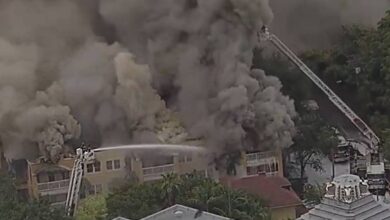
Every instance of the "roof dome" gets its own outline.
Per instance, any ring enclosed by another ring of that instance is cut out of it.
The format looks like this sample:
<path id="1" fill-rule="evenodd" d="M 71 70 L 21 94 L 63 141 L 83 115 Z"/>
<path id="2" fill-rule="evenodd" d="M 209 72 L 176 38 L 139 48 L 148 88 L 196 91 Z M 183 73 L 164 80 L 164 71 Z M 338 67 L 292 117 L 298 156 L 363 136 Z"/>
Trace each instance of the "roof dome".
<path id="1" fill-rule="evenodd" d="M 369 195 L 368 186 L 366 182 L 367 181 L 362 181 L 358 176 L 349 174 L 345 174 L 337 177 L 330 183 L 327 184 L 325 197 L 347 203 L 351 203 L 356 200 L 364 196 Z"/>

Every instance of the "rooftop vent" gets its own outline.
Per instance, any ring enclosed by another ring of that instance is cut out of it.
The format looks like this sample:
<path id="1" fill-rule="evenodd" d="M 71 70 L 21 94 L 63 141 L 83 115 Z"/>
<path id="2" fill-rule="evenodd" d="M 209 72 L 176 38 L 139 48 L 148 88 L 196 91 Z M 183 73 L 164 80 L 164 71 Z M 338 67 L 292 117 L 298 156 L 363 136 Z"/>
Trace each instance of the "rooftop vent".
<path id="1" fill-rule="evenodd" d="M 182 218 L 183 214 L 183 212 L 179 210 L 178 210 L 174 212 L 175 217 L 178 219 Z"/>

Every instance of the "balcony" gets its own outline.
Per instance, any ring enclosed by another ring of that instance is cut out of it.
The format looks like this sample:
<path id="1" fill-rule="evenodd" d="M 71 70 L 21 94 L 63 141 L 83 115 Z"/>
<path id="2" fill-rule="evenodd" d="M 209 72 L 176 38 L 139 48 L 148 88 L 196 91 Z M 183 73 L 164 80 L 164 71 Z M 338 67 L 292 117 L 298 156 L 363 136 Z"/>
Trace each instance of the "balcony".
<path id="1" fill-rule="evenodd" d="M 279 175 L 278 171 L 271 171 L 269 172 L 265 172 L 262 174 L 257 173 L 255 174 L 247 174 L 248 177 L 252 177 L 262 175 L 264 175 L 268 177 L 271 176 L 277 176 Z"/>
<path id="2" fill-rule="evenodd" d="M 270 164 L 277 161 L 277 159 L 275 153 L 276 152 L 268 151 L 266 152 L 259 152 L 246 154 L 246 158 L 247 166 L 256 166 L 264 164 Z"/>
<path id="3" fill-rule="evenodd" d="M 174 172 L 174 164 L 169 164 L 167 165 L 158 166 L 152 167 L 147 167 L 142 169 L 143 171 L 143 176 L 145 181 L 161 179 L 161 175 L 169 173 Z"/>
<path id="4" fill-rule="evenodd" d="M 70 180 L 68 179 L 64 180 L 56 181 L 42 183 L 38 183 L 38 190 L 41 192 L 55 191 L 60 190 L 67 190 L 69 185 Z"/>

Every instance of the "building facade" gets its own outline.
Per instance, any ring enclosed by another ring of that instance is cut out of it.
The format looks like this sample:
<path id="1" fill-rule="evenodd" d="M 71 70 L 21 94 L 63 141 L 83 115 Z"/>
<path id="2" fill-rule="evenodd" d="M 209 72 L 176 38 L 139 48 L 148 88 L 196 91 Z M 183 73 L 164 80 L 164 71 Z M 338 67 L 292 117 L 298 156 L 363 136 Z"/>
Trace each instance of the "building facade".
<path id="1" fill-rule="evenodd" d="M 71 171 L 73 167 L 74 159 L 73 157 L 68 157 L 60 159 L 57 164 L 51 164 L 45 163 L 39 160 L 33 161 L 27 161 L 27 186 L 28 195 L 32 198 L 46 199 L 48 202 L 54 205 L 64 205 L 66 200 L 68 190 Z"/>
<path id="2" fill-rule="evenodd" d="M 87 164 L 84 168 L 85 173 L 81 191 L 87 195 L 91 195 L 110 192 L 113 188 L 117 187 L 126 182 L 135 180 L 141 182 L 154 181 L 162 178 L 162 174 L 173 173 L 182 174 L 189 173 L 196 171 L 205 176 L 218 180 L 221 173 L 215 170 L 215 164 L 211 163 L 212 159 L 205 149 L 201 151 L 190 151 L 162 149 L 117 149 L 113 148 L 109 150 L 95 151 L 96 161 Z M 50 202 L 56 204 L 63 204 L 66 199 L 66 195 L 69 185 L 69 180 L 74 161 L 73 155 L 67 155 L 56 164 L 51 164 L 45 163 L 39 160 L 33 161 L 28 161 L 25 170 L 21 172 L 27 179 L 21 186 L 21 190 L 27 191 L 29 196 L 35 198 L 46 198 Z M 240 164 L 236 166 L 237 176 L 240 177 L 255 176 L 259 174 L 264 174 L 268 176 L 283 176 L 282 152 L 280 148 L 273 151 L 242 153 Z M 178 144 L 188 146 L 204 146 L 203 140 L 190 138 L 175 114 L 169 111 L 164 111 L 158 116 L 155 129 L 159 142 L 167 144 Z"/>
<path id="3" fill-rule="evenodd" d="M 153 181 L 161 179 L 164 174 L 172 173 L 183 174 L 190 173 L 195 171 L 205 176 L 218 180 L 220 175 L 215 169 L 205 151 L 193 152 L 174 152 L 168 153 L 152 151 L 138 152 L 124 149 L 95 152 L 96 161 L 86 164 L 82 190 L 87 195 L 92 195 L 109 192 L 113 189 L 129 181 L 137 181 L 142 182 Z M 29 196 L 33 198 L 43 198 L 56 205 L 60 205 L 65 203 L 71 172 L 75 158 L 71 157 L 63 158 L 56 164 L 49 164 L 38 160 L 34 161 L 27 161 L 27 181 L 19 185 L 19 189 L 27 191 Z M 259 174 L 264 174 L 268 176 L 283 176 L 281 151 L 267 151 L 269 152 L 243 153 L 241 163 L 237 167 L 239 177 L 255 176 Z M 196 143 L 186 143 L 189 145 L 196 145 Z"/>
<path id="4" fill-rule="evenodd" d="M 120 186 L 122 183 L 130 181 L 147 182 L 162 179 L 162 175 L 170 173 L 184 174 L 196 171 L 206 176 L 212 176 L 216 173 L 212 165 L 208 163 L 208 159 L 205 153 L 199 152 L 188 152 L 166 153 L 159 154 L 158 150 L 148 151 L 141 153 L 125 149 L 117 150 L 112 150 L 97 152 L 95 154 L 96 159 L 94 163 L 87 164 L 85 170 L 85 179 L 89 186 L 87 190 L 89 194 L 108 193 L 114 188 Z"/>
<path id="5" fill-rule="evenodd" d="M 240 165 L 237 166 L 237 176 L 240 177 L 256 176 L 260 174 L 264 174 L 267 176 L 278 176 L 283 177 L 283 160 L 281 147 L 271 151 L 262 151 L 242 153 L 242 159 Z"/>

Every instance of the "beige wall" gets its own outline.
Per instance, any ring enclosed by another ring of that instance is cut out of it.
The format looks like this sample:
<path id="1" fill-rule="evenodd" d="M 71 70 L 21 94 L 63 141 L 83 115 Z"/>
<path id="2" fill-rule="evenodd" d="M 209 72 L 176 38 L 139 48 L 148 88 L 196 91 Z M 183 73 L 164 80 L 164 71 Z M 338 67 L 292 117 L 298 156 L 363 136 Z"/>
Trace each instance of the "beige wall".
<path id="1" fill-rule="evenodd" d="M 142 182 L 145 181 L 143 173 L 142 160 L 139 156 L 126 150 L 112 150 L 108 151 L 95 152 L 96 160 L 100 162 L 100 171 L 91 173 L 87 172 L 86 166 L 84 176 L 88 183 L 93 186 L 101 186 L 102 192 L 105 193 L 109 192 L 112 188 L 125 181 L 126 177 L 129 177 L 130 173 L 136 176 L 138 180 Z M 210 170 L 213 171 L 212 175 L 217 179 L 216 172 L 215 172 L 212 165 L 209 167 L 209 158 L 204 154 L 197 152 L 193 152 L 191 155 L 191 159 L 189 162 L 188 157 L 183 161 L 183 154 L 174 154 L 173 159 L 174 166 L 173 170 L 175 173 L 182 174 L 193 172 L 194 170 L 208 172 L 210 177 Z M 33 198 L 38 198 L 39 194 L 37 184 L 37 170 L 41 169 L 44 166 L 49 166 L 46 164 L 35 163 L 28 161 L 28 183 L 29 193 Z M 71 170 L 73 166 L 74 160 L 73 158 L 67 158 L 59 161 L 59 163 L 54 166 L 59 166 Z M 272 153 L 276 156 L 278 163 L 278 172 L 280 176 L 283 176 L 283 169 L 281 151 L 276 151 Z M 113 161 L 116 160 L 120 160 L 120 168 L 116 169 L 108 170 L 106 163 L 108 161 Z M 243 154 L 242 167 L 240 172 L 246 172 L 246 165 L 245 154 Z M 161 178 L 159 174 L 157 178 Z"/>
<path id="2" fill-rule="evenodd" d="M 85 177 L 91 185 L 101 185 L 104 194 L 108 192 L 112 189 L 112 186 L 116 186 L 116 181 L 123 181 L 130 173 L 131 170 L 140 182 L 146 181 L 143 174 L 142 160 L 138 155 L 132 154 L 127 150 L 113 150 L 109 151 L 95 152 L 96 160 L 101 163 L 101 168 L 99 172 L 88 173 L 85 168 Z M 184 155 L 177 154 L 173 155 L 173 171 L 179 174 L 183 174 L 191 172 L 195 170 L 201 171 L 205 171 L 208 165 L 206 157 L 204 155 L 197 153 L 191 153 L 191 161 L 188 161 L 188 156 L 184 161 L 180 160 Z M 106 163 L 108 161 L 112 161 L 115 160 L 120 160 L 120 169 L 116 170 L 107 170 Z M 129 166 L 125 164 L 127 164 L 132 164 Z M 160 175 L 157 176 L 160 178 Z"/>
<path id="3" fill-rule="evenodd" d="M 107 193 L 114 187 L 120 183 L 126 181 L 126 177 L 130 176 L 130 172 L 136 176 L 139 181 L 143 182 L 144 178 L 142 164 L 142 160 L 137 155 L 133 154 L 127 150 L 111 150 L 109 151 L 95 152 L 96 160 L 100 162 L 100 171 L 91 173 L 87 172 L 87 167 L 83 170 L 85 171 L 84 176 L 87 181 L 87 186 L 101 186 L 102 192 Z M 38 161 L 28 161 L 28 177 L 27 186 L 30 197 L 35 198 L 39 198 L 38 183 L 37 176 L 39 171 L 47 167 L 59 166 L 71 171 L 73 167 L 74 158 L 67 158 L 59 161 L 56 165 L 41 163 Z M 175 173 L 182 174 L 191 172 L 194 170 L 198 170 L 206 171 L 208 163 L 206 157 L 198 153 L 191 153 L 191 161 L 186 160 L 182 162 L 179 158 L 184 155 L 176 154 L 173 158 L 173 169 Z M 108 170 L 106 163 L 108 161 L 113 161 L 118 159 L 120 162 L 120 168 L 116 169 Z M 159 179 L 160 175 L 158 175 Z"/>
<path id="4" fill-rule="evenodd" d="M 275 208 L 271 209 L 271 219 L 274 220 L 285 220 L 296 219 L 296 209 L 293 205 L 293 207 Z"/>
<path id="5" fill-rule="evenodd" d="M 115 151 L 110 151 L 96 152 L 95 154 L 96 160 L 100 162 L 100 171 L 98 172 L 88 173 L 86 167 L 84 170 L 84 176 L 91 185 L 96 185 L 101 184 L 103 192 L 108 192 L 110 187 L 113 185 L 116 179 L 124 179 L 129 173 L 129 168 L 126 164 L 126 157 L 127 155 L 125 151 L 121 150 L 113 150 Z M 121 168 L 117 169 L 107 170 L 107 161 L 113 161 L 118 159 L 120 162 L 120 167 Z M 132 162 L 130 166 L 135 167 L 138 171 L 138 165 L 136 161 Z"/>

